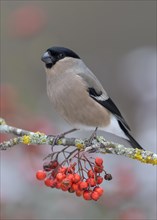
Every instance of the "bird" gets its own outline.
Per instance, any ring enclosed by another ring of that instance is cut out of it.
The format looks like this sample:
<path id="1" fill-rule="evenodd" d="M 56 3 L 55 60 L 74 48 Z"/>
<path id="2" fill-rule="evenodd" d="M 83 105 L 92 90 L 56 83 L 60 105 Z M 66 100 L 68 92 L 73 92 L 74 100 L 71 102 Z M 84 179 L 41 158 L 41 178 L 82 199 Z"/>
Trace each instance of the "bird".
<path id="1" fill-rule="evenodd" d="M 44 66 L 46 74 L 47 84 L 47 93 L 50 100 L 56 110 L 60 115 L 66 121 L 73 126 L 72 130 L 81 129 L 95 130 L 99 129 L 113 134 L 127 140 L 133 148 L 137 148 L 141 150 L 144 150 L 138 142 L 131 136 L 130 132 L 130 128 L 122 115 L 117 107 L 107 93 L 100 82 L 95 75 L 86 65 L 80 57 L 72 50 L 65 47 L 55 46 L 47 49 L 42 55 L 41 60 L 44 62 Z"/>

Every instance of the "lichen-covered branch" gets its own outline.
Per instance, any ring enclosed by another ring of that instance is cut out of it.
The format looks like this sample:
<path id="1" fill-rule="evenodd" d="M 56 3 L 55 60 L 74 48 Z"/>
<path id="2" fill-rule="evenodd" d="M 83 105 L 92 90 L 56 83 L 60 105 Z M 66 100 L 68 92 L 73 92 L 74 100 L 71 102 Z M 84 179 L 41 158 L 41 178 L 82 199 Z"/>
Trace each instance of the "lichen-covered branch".
<path id="1" fill-rule="evenodd" d="M 141 161 L 141 162 L 150 164 L 155 165 L 157 165 L 157 154 L 154 153 L 149 151 L 145 151 L 137 149 L 131 148 L 127 148 L 124 146 L 117 143 L 111 142 L 105 140 L 104 137 L 98 137 L 98 136 L 92 141 L 91 146 L 87 146 L 86 141 L 86 140 L 79 139 L 75 138 L 69 138 L 65 137 L 61 138 L 57 141 L 56 145 L 70 146 L 74 146 L 78 149 L 83 150 L 87 152 L 91 152 L 107 154 L 114 154 L 124 156 Z M 48 136 L 43 133 L 37 132 L 33 133 L 35 132 L 28 131 L 14 127 L 10 126 L 6 124 L 4 119 L 0 119 L 0 133 L 9 133 L 17 136 L 19 136 L 4 142 L 0 143 L 0 150 L 6 150 L 18 144 L 22 144 L 29 145 L 33 144 L 40 145 L 52 145 L 55 136 Z"/>

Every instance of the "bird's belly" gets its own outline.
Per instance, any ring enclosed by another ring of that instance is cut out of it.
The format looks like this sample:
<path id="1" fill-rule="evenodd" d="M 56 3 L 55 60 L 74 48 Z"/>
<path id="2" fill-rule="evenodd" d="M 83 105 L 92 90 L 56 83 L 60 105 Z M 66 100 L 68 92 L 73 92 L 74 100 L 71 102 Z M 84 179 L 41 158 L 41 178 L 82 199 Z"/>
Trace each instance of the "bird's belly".
<path id="1" fill-rule="evenodd" d="M 61 97 L 59 102 L 55 102 L 55 107 L 57 111 L 68 123 L 72 124 L 75 128 L 88 127 L 104 127 L 108 125 L 109 123 L 110 115 L 108 111 L 103 107 L 96 103 L 92 98 L 88 97 L 88 101 L 84 100 L 81 99 L 81 97 L 76 99 L 72 98 L 70 94 L 68 98 L 67 96 L 66 99 L 62 100 Z"/>
<path id="2" fill-rule="evenodd" d="M 47 91 L 50 99 L 57 112 L 68 122 L 74 126 L 77 125 L 81 125 L 89 127 L 104 127 L 108 125 L 110 121 L 110 113 L 102 106 L 98 103 L 92 98 L 89 95 L 87 91 L 87 85 L 82 81 L 81 77 L 76 77 L 73 73 L 68 79 L 69 75 L 68 73 L 68 75 L 64 75 L 64 82 L 63 79 L 60 81 L 55 82 L 51 80 L 48 81 Z"/>

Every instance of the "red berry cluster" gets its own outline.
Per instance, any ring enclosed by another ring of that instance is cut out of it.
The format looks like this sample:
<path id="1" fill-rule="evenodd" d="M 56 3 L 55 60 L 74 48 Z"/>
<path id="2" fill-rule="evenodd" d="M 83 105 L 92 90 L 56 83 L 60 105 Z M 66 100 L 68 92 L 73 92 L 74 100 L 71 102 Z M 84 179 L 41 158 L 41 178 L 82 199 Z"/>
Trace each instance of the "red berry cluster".
<path id="1" fill-rule="evenodd" d="M 49 187 L 54 188 L 60 189 L 63 191 L 67 191 L 71 193 L 75 193 L 78 197 L 82 196 L 86 200 L 94 200 L 96 201 L 100 198 L 104 191 L 99 185 L 103 182 L 104 179 L 107 180 L 111 180 L 112 178 L 111 174 L 107 174 L 104 170 L 103 167 L 103 161 L 101 158 L 97 157 L 94 162 L 95 163 L 89 163 L 91 164 L 90 169 L 84 168 L 78 169 L 78 165 L 76 162 L 66 166 L 61 165 L 57 160 L 54 160 L 49 162 L 45 162 L 43 165 L 43 170 L 39 170 L 36 174 L 36 178 L 39 180 L 44 180 L 45 185 Z M 102 172 L 105 172 L 105 174 L 104 178 L 101 175 Z"/>

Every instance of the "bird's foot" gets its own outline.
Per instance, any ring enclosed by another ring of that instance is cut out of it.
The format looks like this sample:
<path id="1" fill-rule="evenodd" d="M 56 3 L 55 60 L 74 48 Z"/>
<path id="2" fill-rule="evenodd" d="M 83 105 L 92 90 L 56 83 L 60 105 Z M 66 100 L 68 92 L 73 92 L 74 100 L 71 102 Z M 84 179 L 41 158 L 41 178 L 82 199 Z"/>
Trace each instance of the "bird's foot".
<path id="1" fill-rule="evenodd" d="M 86 143 L 87 148 L 89 146 L 91 146 L 92 142 L 96 137 L 96 133 L 98 128 L 97 126 L 94 131 L 90 137 L 88 137 L 90 138 L 85 141 Z"/>
<path id="2" fill-rule="evenodd" d="M 49 135 L 47 136 L 51 138 L 52 136 L 53 138 L 53 140 L 51 146 L 52 144 L 52 149 L 53 147 L 54 146 L 58 143 L 58 140 L 64 137 L 66 136 L 64 135 L 66 135 L 73 132 L 77 130 L 78 129 L 72 129 L 70 130 L 55 136 L 53 135 Z"/>

